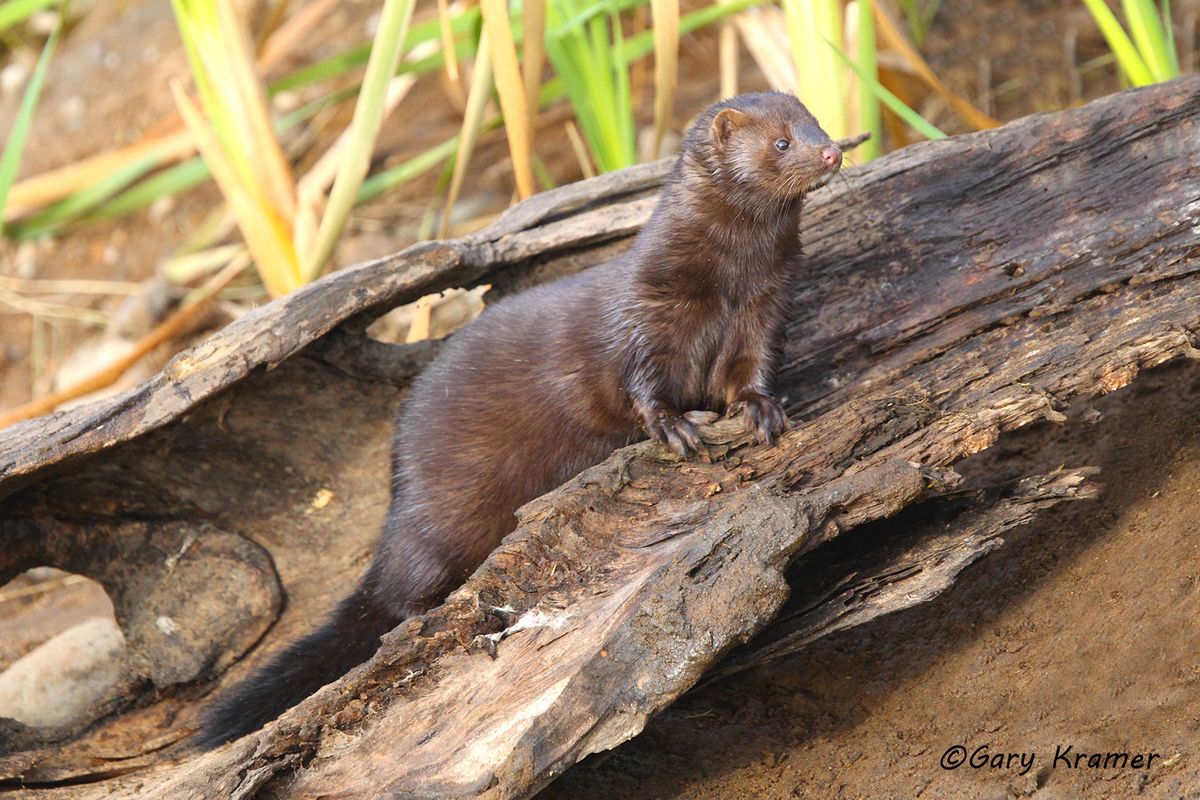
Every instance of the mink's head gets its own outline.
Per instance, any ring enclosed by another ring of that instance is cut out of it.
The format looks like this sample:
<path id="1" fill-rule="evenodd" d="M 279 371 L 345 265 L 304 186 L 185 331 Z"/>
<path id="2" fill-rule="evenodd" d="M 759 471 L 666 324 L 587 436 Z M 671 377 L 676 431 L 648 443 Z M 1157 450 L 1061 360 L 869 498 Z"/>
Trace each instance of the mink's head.
<path id="1" fill-rule="evenodd" d="M 714 105 L 702 115 L 687 136 L 693 152 L 703 153 L 705 166 L 716 181 L 735 185 L 739 188 L 785 200 L 795 198 L 823 185 L 841 168 L 842 151 L 821 128 L 814 117 L 796 97 L 778 91 L 740 95 Z"/>

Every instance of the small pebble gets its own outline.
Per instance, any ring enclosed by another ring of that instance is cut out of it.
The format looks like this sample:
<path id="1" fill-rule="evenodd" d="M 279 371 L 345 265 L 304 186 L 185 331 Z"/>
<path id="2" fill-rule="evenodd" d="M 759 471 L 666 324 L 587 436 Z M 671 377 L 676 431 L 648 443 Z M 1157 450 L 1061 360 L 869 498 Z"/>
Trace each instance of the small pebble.
<path id="1" fill-rule="evenodd" d="M 291 91 L 283 91 L 276 94 L 272 97 L 272 104 L 276 113 L 286 113 L 296 109 L 301 105 L 301 98 L 299 93 Z"/>
<path id="2" fill-rule="evenodd" d="M 363 28 L 366 39 L 373 40 L 380 24 L 381 14 L 375 13 L 368 17 Z"/>
<path id="3" fill-rule="evenodd" d="M 35 278 L 37 274 L 37 265 L 36 261 L 37 247 L 36 243 L 32 241 L 25 241 L 18 245 L 14 259 L 15 265 L 15 276 L 20 279 L 27 280 Z"/>
<path id="4" fill-rule="evenodd" d="M 35 13 L 29 17 L 29 27 L 35 33 L 41 36 L 48 36 L 54 32 L 57 28 L 59 23 L 59 13 L 56 11 L 44 10 Z"/>
<path id="5" fill-rule="evenodd" d="M 148 217 L 151 222 L 156 224 L 160 223 L 170 215 L 175 208 L 177 203 L 175 196 L 171 195 L 164 195 L 153 201 L 148 210 Z"/>
<path id="6" fill-rule="evenodd" d="M 171 299 L 170 286 L 165 280 L 156 277 L 143 282 L 137 293 L 126 298 L 111 319 L 110 326 L 115 333 L 127 340 L 133 341 L 149 332 L 165 315 Z"/>
<path id="7" fill-rule="evenodd" d="M 72 95 L 64 100 L 60 105 L 59 110 L 71 128 L 78 128 L 82 125 L 84 113 L 86 107 L 83 98 L 78 95 Z"/>
<path id="8" fill-rule="evenodd" d="M 29 78 L 30 72 L 29 66 L 21 60 L 15 60 L 0 69 L 0 93 L 5 95 L 14 94 L 23 88 Z"/>

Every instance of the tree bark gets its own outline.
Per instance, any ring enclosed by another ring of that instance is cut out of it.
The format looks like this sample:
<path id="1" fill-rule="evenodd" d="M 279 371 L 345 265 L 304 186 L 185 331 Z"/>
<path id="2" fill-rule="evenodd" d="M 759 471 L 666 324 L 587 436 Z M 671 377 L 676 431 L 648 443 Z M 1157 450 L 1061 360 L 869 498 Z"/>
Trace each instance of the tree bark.
<path id="1" fill-rule="evenodd" d="M 619 744 L 777 616 L 791 593 L 784 573 L 795 560 L 815 599 L 784 620 L 755 656 L 740 652 L 726 670 L 777 654 L 821 632 L 929 597 L 1026 514 L 1060 499 L 1090 494 L 1085 470 L 1038 478 L 996 500 L 974 502 L 940 538 L 915 531 L 919 544 L 880 551 L 869 564 L 846 564 L 819 545 L 917 502 L 961 491 L 953 464 L 1030 421 L 1064 419 L 1058 409 L 1071 398 L 1114 391 L 1148 368 L 1178 357 L 1196 358 L 1200 308 L 1200 80 L 1185 79 L 1104 98 L 1081 109 L 1023 119 L 996 130 L 910 147 L 848 173 L 833 189 L 810 197 L 802 227 L 809 265 L 788 330 L 780 384 L 795 426 L 774 449 L 755 446 L 732 419 L 704 428 L 712 460 L 681 463 L 652 442 L 633 445 L 519 510 L 519 527 L 445 604 L 391 632 L 375 657 L 262 730 L 210 754 L 190 755 L 184 740 L 205 686 L 243 676 L 248 664 L 311 625 L 361 569 L 386 501 L 388 427 L 404 383 L 437 346 L 399 351 L 362 338 L 370 316 L 439 288 L 488 280 L 502 293 L 601 261 L 621 248 L 648 216 L 664 161 L 578 184 L 524 202 L 479 235 L 421 246 L 335 275 L 254 312 L 173 361 L 157 378 L 119 397 L 0 432 L 0 581 L 37 563 L 61 563 L 106 584 L 130 641 L 131 685 L 99 722 L 71 731 L 0 730 L 16 752 L 0 760 L 0 774 L 32 796 L 526 798 L 582 757 Z M 187 646 L 161 632 L 155 599 L 128 586 L 172 587 L 179 571 L 189 603 L 172 606 Z M 247 603 L 228 586 L 230 563 L 243 564 L 239 585 L 257 587 Z M 279 615 L 248 659 L 221 673 Z M 271 590 L 278 579 L 289 599 L 282 614 Z M 838 621 L 846 590 L 859 600 Z M 272 559 L 244 558 L 258 546 Z"/>

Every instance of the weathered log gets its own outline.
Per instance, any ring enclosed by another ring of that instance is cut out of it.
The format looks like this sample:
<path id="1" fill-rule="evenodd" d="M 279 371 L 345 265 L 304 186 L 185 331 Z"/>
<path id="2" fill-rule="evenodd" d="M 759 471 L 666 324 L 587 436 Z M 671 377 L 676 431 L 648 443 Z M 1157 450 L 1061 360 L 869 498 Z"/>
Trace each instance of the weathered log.
<path id="1" fill-rule="evenodd" d="M 69 744 L 9 756 L 0 765 L 11 782 L 52 784 L 87 779 L 92 784 L 25 791 L 60 796 L 213 797 L 526 797 L 583 756 L 635 736 L 649 716 L 689 689 L 722 654 L 760 631 L 785 604 L 787 564 L 842 532 L 954 487 L 952 464 L 1029 421 L 1060 418 L 1057 405 L 1124 386 L 1142 369 L 1196 352 L 1200 320 L 1200 81 L 1191 79 L 1105 98 L 1082 109 L 1028 118 L 996 130 L 908 148 L 850 173 L 847 182 L 811 199 L 802 230 L 811 261 L 789 329 L 781 385 L 797 427 L 773 450 L 753 446 L 732 420 L 705 429 L 713 461 L 681 464 L 652 443 L 635 444 L 520 510 L 520 526 L 447 603 L 391 633 L 376 657 L 262 730 L 218 751 L 168 764 L 152 750 L 186 731 L 196 705 L 189 686 L 146 678 L 136 707 Z M 486 232 L 454 242 L 436 243 L 335 275 L 234 324 L 122 397 L 0 432 L 0 537 L 23 545 L 0 553 L 0 576 L 52 559 L 37 532 L 73 530 L 84 540 L 100 520 L 113 540 L 160 528 L 211 530 L 252 539 L 270 552 L 290 603 L 254 656 L 307 628 L 360 568 L 386 498 L 387 421 L 399 398 L 387 374 L 410 375 L 413 364 L 346 341 L 371 314 L 446 285 L 488 279 L 504 291 L 600 260 L 622 245 L 648 214 L 664 165 L 655 164 L 560 190 L 517 207 Z M 240 609 L 212 561 L 213 588 L 196 601 L 226 609 L 249 631 L 266 609 Z M 245 642 L 203 651 L 215 665 L 233 658 Z M 114 582 L 114 569 L 76 567 Z M 159 645 L 147 633 L 138 664 Z"/>
<path id="2" fill-rule="evenodd" d="M 833 632 L 855 627 L 878 617 L 934 599 L 952 584 L 962 570 L 1004 545 L 1003 533 L 1032 521 L 1039 512 L 1068 499 L 1091 499 L 1100 488 L 1086 479 L 1098 471 L 1086 468 L 1024 478 L 1014 484 L 956 493 L 927 504 L 932 507 L 913 519 L 908 509 L 892 519 L 865 526 L 834 540 L 808 559 L 801 559 L 786 577 L 794 592 L 781 612 L 764 632 L 730 655 L 704 676 L 703 684 L 782 658 Z"/>

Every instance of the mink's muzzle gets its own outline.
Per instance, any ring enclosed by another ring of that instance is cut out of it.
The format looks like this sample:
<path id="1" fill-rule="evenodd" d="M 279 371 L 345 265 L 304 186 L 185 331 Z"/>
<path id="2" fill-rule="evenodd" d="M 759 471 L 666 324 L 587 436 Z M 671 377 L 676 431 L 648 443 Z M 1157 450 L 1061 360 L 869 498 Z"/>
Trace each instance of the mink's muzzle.
<path id="1" fill-rule="evenodd" d="M 839 172 L 843 162 L 843 152 L 836 143 L 830 141 L 822 145 L 814 145 L 813 150 L 816 162 L 815 168 L 817 172 L 807 186 L 806 191 L 811 191 L 822 187 L 829 183 L 833 176 Z"/>
<path id="2" fill-rule="evenodd" d="M 843 157 L 842 149 L 835 143 L 831 142 L 821 150 L 821 157 L 823 162 L 834 171 L 840 168 Z"/>

